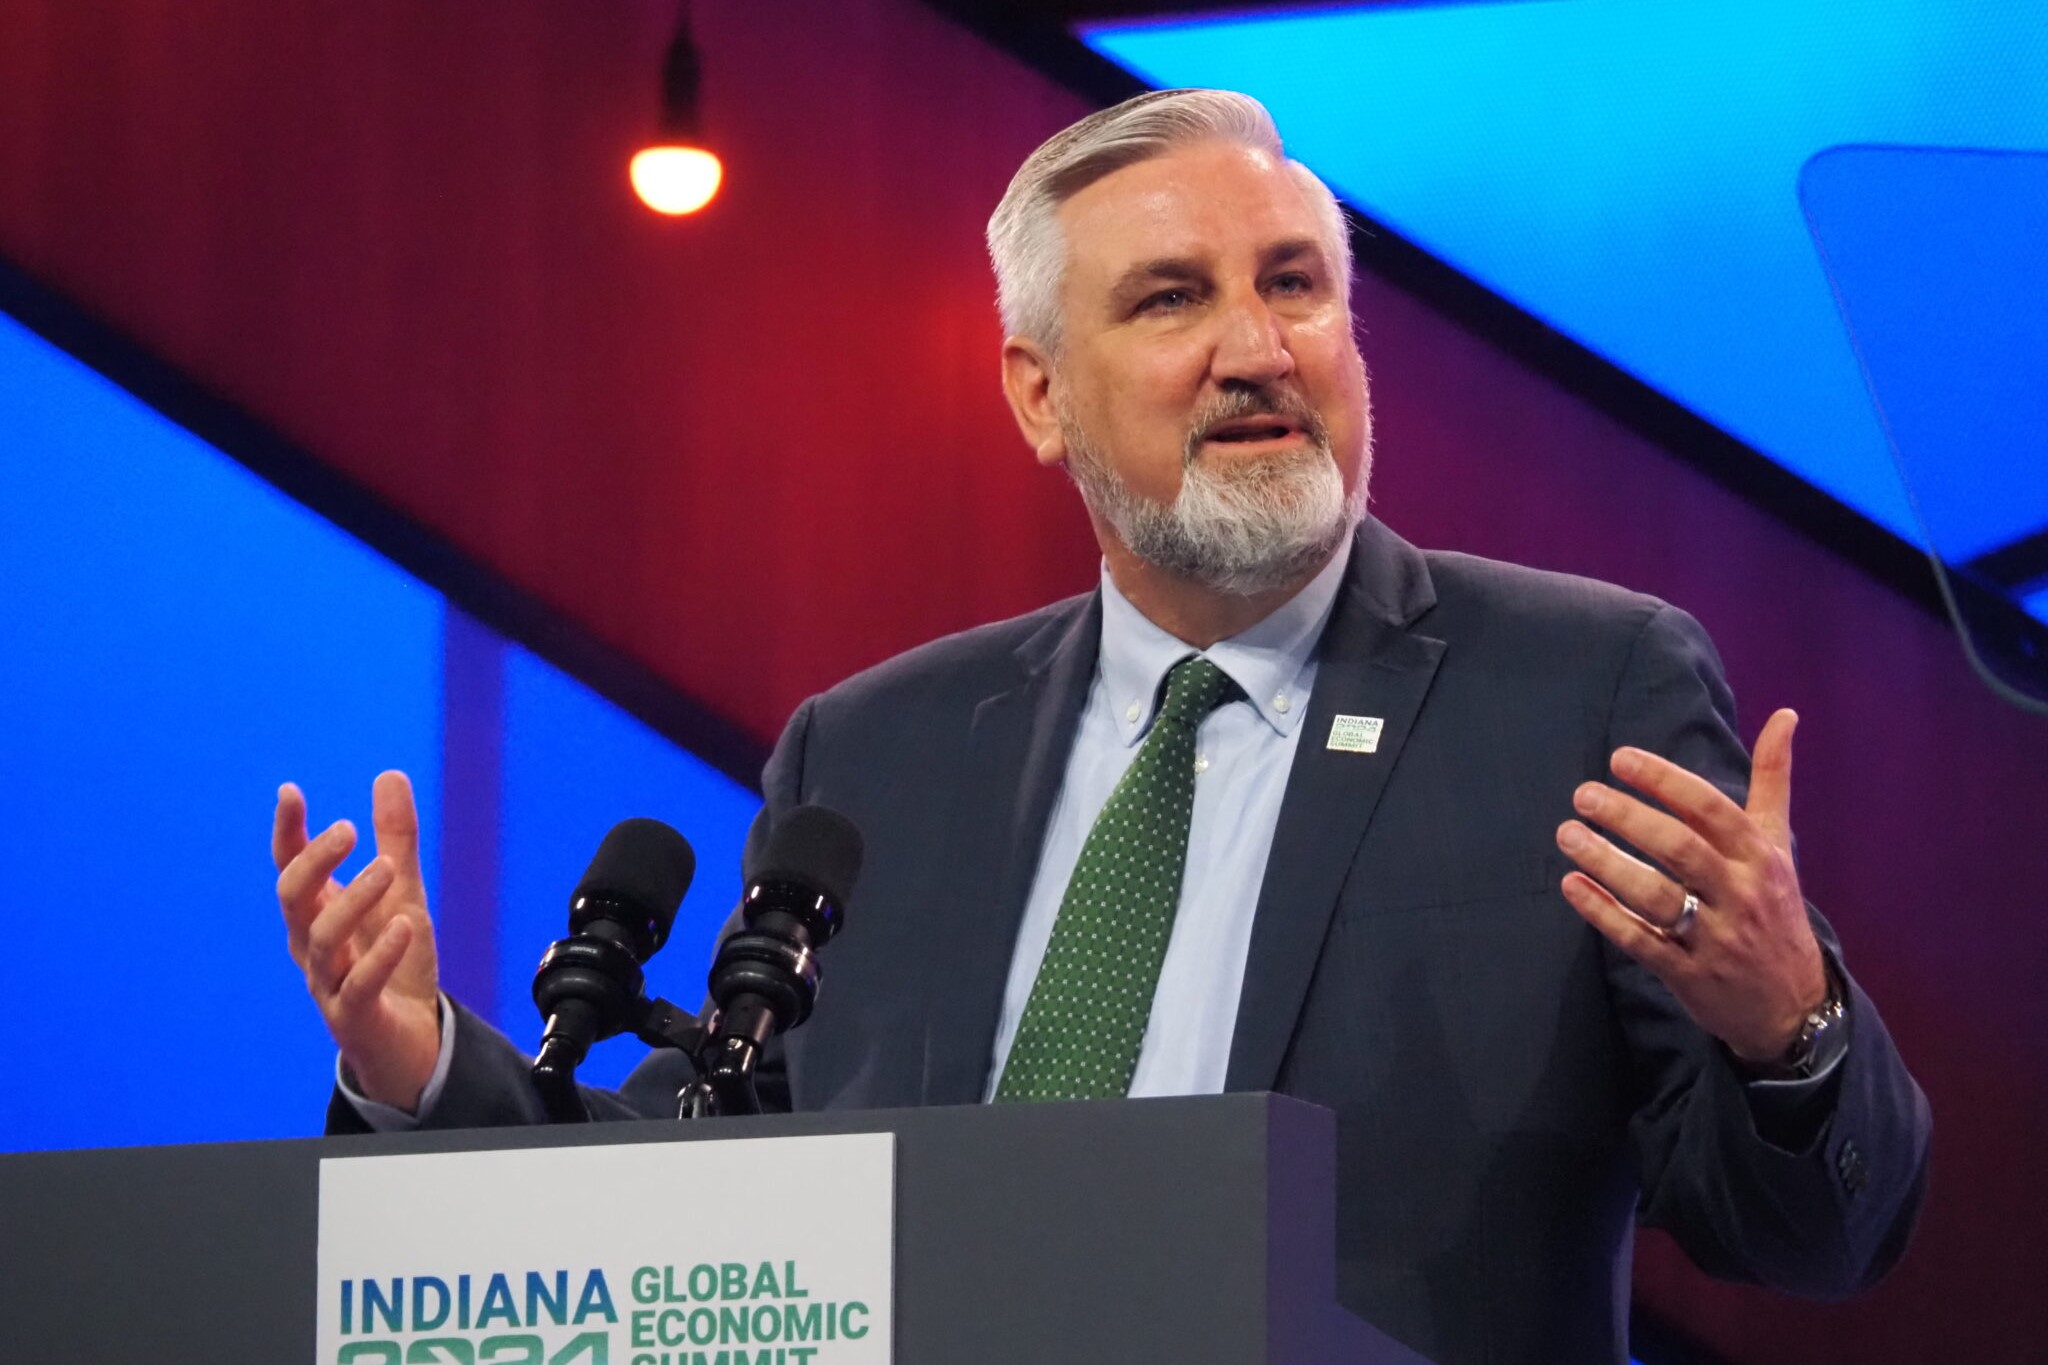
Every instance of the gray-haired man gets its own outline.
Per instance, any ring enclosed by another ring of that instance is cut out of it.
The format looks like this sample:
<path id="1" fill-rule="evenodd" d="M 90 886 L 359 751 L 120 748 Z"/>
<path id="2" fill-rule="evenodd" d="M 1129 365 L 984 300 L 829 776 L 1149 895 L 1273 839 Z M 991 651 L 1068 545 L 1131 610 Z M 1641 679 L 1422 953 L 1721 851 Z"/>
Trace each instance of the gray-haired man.
<path id="1" fill-rule="evenodd" d="M 1027 443 L 1077 481 L 1104 555 L 1097 592 L 915 650 L 803 704 L 763 774 L 770 810 L 819 801 L 851 815 L 869 842 L 856 929 L 834 944 L 833 988 L 778 1062 L 776 1097 L 801 1109 L 1273 1088 L 1330 1106 L 1340 1116 L 1339 1291 L 1352 1309 L 1441 1362 L 1623 1360 L 1630 1227 L 1637 1217 L 1668 1228 L 1708 1271 L 1827 1296 L 1855 1291 L 1886 1271 L 1904 1247 L 1924 1182 L 1928 1108 L 1821 921 L 1804 904 L 1790 850 L 1791 712 L 1773 715 L 1749 764 L 1711 644 L 1683 612 L 1613 587 L 1413 548 L 1363 514 L 1372 451 L 1367 379 L 1351 330 L 1347 234 L 1329 191 L 1284 155 L 1266 112 L 1245 96 L 1194 90 L 1147 95 L 1065 129 L 1025 162 L 989 226 L 1005 328 L 1003 385 Z M 341 825 L 308 842 L 303 798 L 285 789 L 273 841 L 291 946 L 343 1052 L 335 1128 L 526 1122 L 539 1116 L 511 1045 L 438 995 L 407 787 L 388 774 L 375 791 L 380 857 L 346 889 L 328 879 L 354 839 Z M 592 1108 L 607 1115 L 665 1112 L 679 1077 L 660 1057 Z"/>

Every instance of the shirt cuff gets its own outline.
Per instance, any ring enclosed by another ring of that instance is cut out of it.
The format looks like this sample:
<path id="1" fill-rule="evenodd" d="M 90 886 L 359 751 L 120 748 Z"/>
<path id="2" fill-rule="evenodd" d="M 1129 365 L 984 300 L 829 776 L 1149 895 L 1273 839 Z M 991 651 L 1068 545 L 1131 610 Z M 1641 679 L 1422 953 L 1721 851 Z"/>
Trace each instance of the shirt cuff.
<path id="1" fill-rule="evenodd" d="M 403 1132 L 418 1129 L 443 1092 L 450 1071 L 456 1031 L 456 1015 L 451 1001 L 443 994 L 439 999 L 438 1009 L 440 1025 L 439 1052 L 434 1069 L 420 1097 L 417 1114 L 370 1099 L 361 1093 L 338 1053 L 336 1062 L 336 1083 L 340 1092 L 369 1127 L 375 1132 Z"/>
<path id="2" fill-rule="evenodd" d="M 1845 1012 L 1842 1026 L 1828 1030 L 1822 1040 L 1811 1075 L 1795 1078 L 1757 1078 L 1744 1080 L 1744 1092 L 1753 1122 L 1760 1136 L 1775 1146 L 1794 1153 L 1808 1151 L 1827 1125 L 1838 1086 L 1838 1074 L 1849 1049 L 1848 1030 L 1849 1019 Z"/>
<path id="3" fill-rule="evenodd" d="M 1746 1080 L 1745 1084 L 1753 1095 L 1781 1095 L 1791 1098 L 1818 1091 L 1841 1064 L 1847 1050 L 1847 1039 L 1838 1032 L 1835 1040 L 1825 1043 L 1811 1075 L 1793 1078 L 1759 1078 Z"/>

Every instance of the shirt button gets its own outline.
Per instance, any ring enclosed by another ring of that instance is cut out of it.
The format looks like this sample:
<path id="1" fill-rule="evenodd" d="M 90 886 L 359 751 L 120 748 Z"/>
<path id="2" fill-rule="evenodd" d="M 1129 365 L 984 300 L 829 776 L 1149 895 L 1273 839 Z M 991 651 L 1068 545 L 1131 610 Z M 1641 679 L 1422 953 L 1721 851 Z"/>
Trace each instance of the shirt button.
<path id="1" fill-rule="evenodd" d="M 1141 708 L 1137 702 L 1132 702 L 1127 708 L 1124 714 L 1127 722 L 1134 723 L 1139 719 Z"/>
<path id="2" fill-rule="evenodd" d="M 1198 774 L 1205 772 L 1209 766 L 1209 760 L 1203 755 L 1198 755 L 1194 764 L 1194 771 Z"/>
<path id="3" fill-rule="evenodd" d="M 1275 694 L 1272 704 L 1274 709 L 1278 712 L 1284 714 L 1288 712 L 1290 705 L 1289 700 L 1285 693 Z"/>

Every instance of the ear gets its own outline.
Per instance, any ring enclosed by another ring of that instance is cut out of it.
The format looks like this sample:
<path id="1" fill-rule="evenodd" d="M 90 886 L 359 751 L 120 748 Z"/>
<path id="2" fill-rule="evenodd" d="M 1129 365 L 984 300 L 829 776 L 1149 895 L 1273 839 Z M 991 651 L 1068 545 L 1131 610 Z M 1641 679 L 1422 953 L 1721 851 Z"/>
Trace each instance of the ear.
<path id="1" fill-rule="evenodd" d="M 1051 468 L 1065 464 L 1068 454 L 1055 409 L 1052 386 L 1057 382 L 1049 356 L 1038 343 L 1022 335 L 1005 338 L 1001 356 L 1003 390 L 1023 437 L 1041 464 Z"/>

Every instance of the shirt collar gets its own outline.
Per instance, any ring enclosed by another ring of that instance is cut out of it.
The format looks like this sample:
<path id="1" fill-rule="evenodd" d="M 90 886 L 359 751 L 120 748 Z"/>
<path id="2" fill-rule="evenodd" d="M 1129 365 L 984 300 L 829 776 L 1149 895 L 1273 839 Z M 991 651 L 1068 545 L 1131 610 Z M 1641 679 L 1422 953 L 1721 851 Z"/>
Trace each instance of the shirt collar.
<path id="1" fill-rule="evenodd" d="M 1329 616 L 1352 552 L 1352 538 L 1348 537 L 1329 563 L 1287 603 L 1248 629 L 1200 652 L 1236 682 L 1262 717 L 1281 736 L 1289 734 L 1305 715 L 1308 686 L 1313 681 L 1315 648 Z M 1174 665 L 1198 652 L 1148 619 L 1117 589 L 1105 563 L 1101 573 L 1102 625 L 1098 668 L 1118 731 L 1125 744 L 1136 744 L 1149 729 L 1164 678 Z"/>

